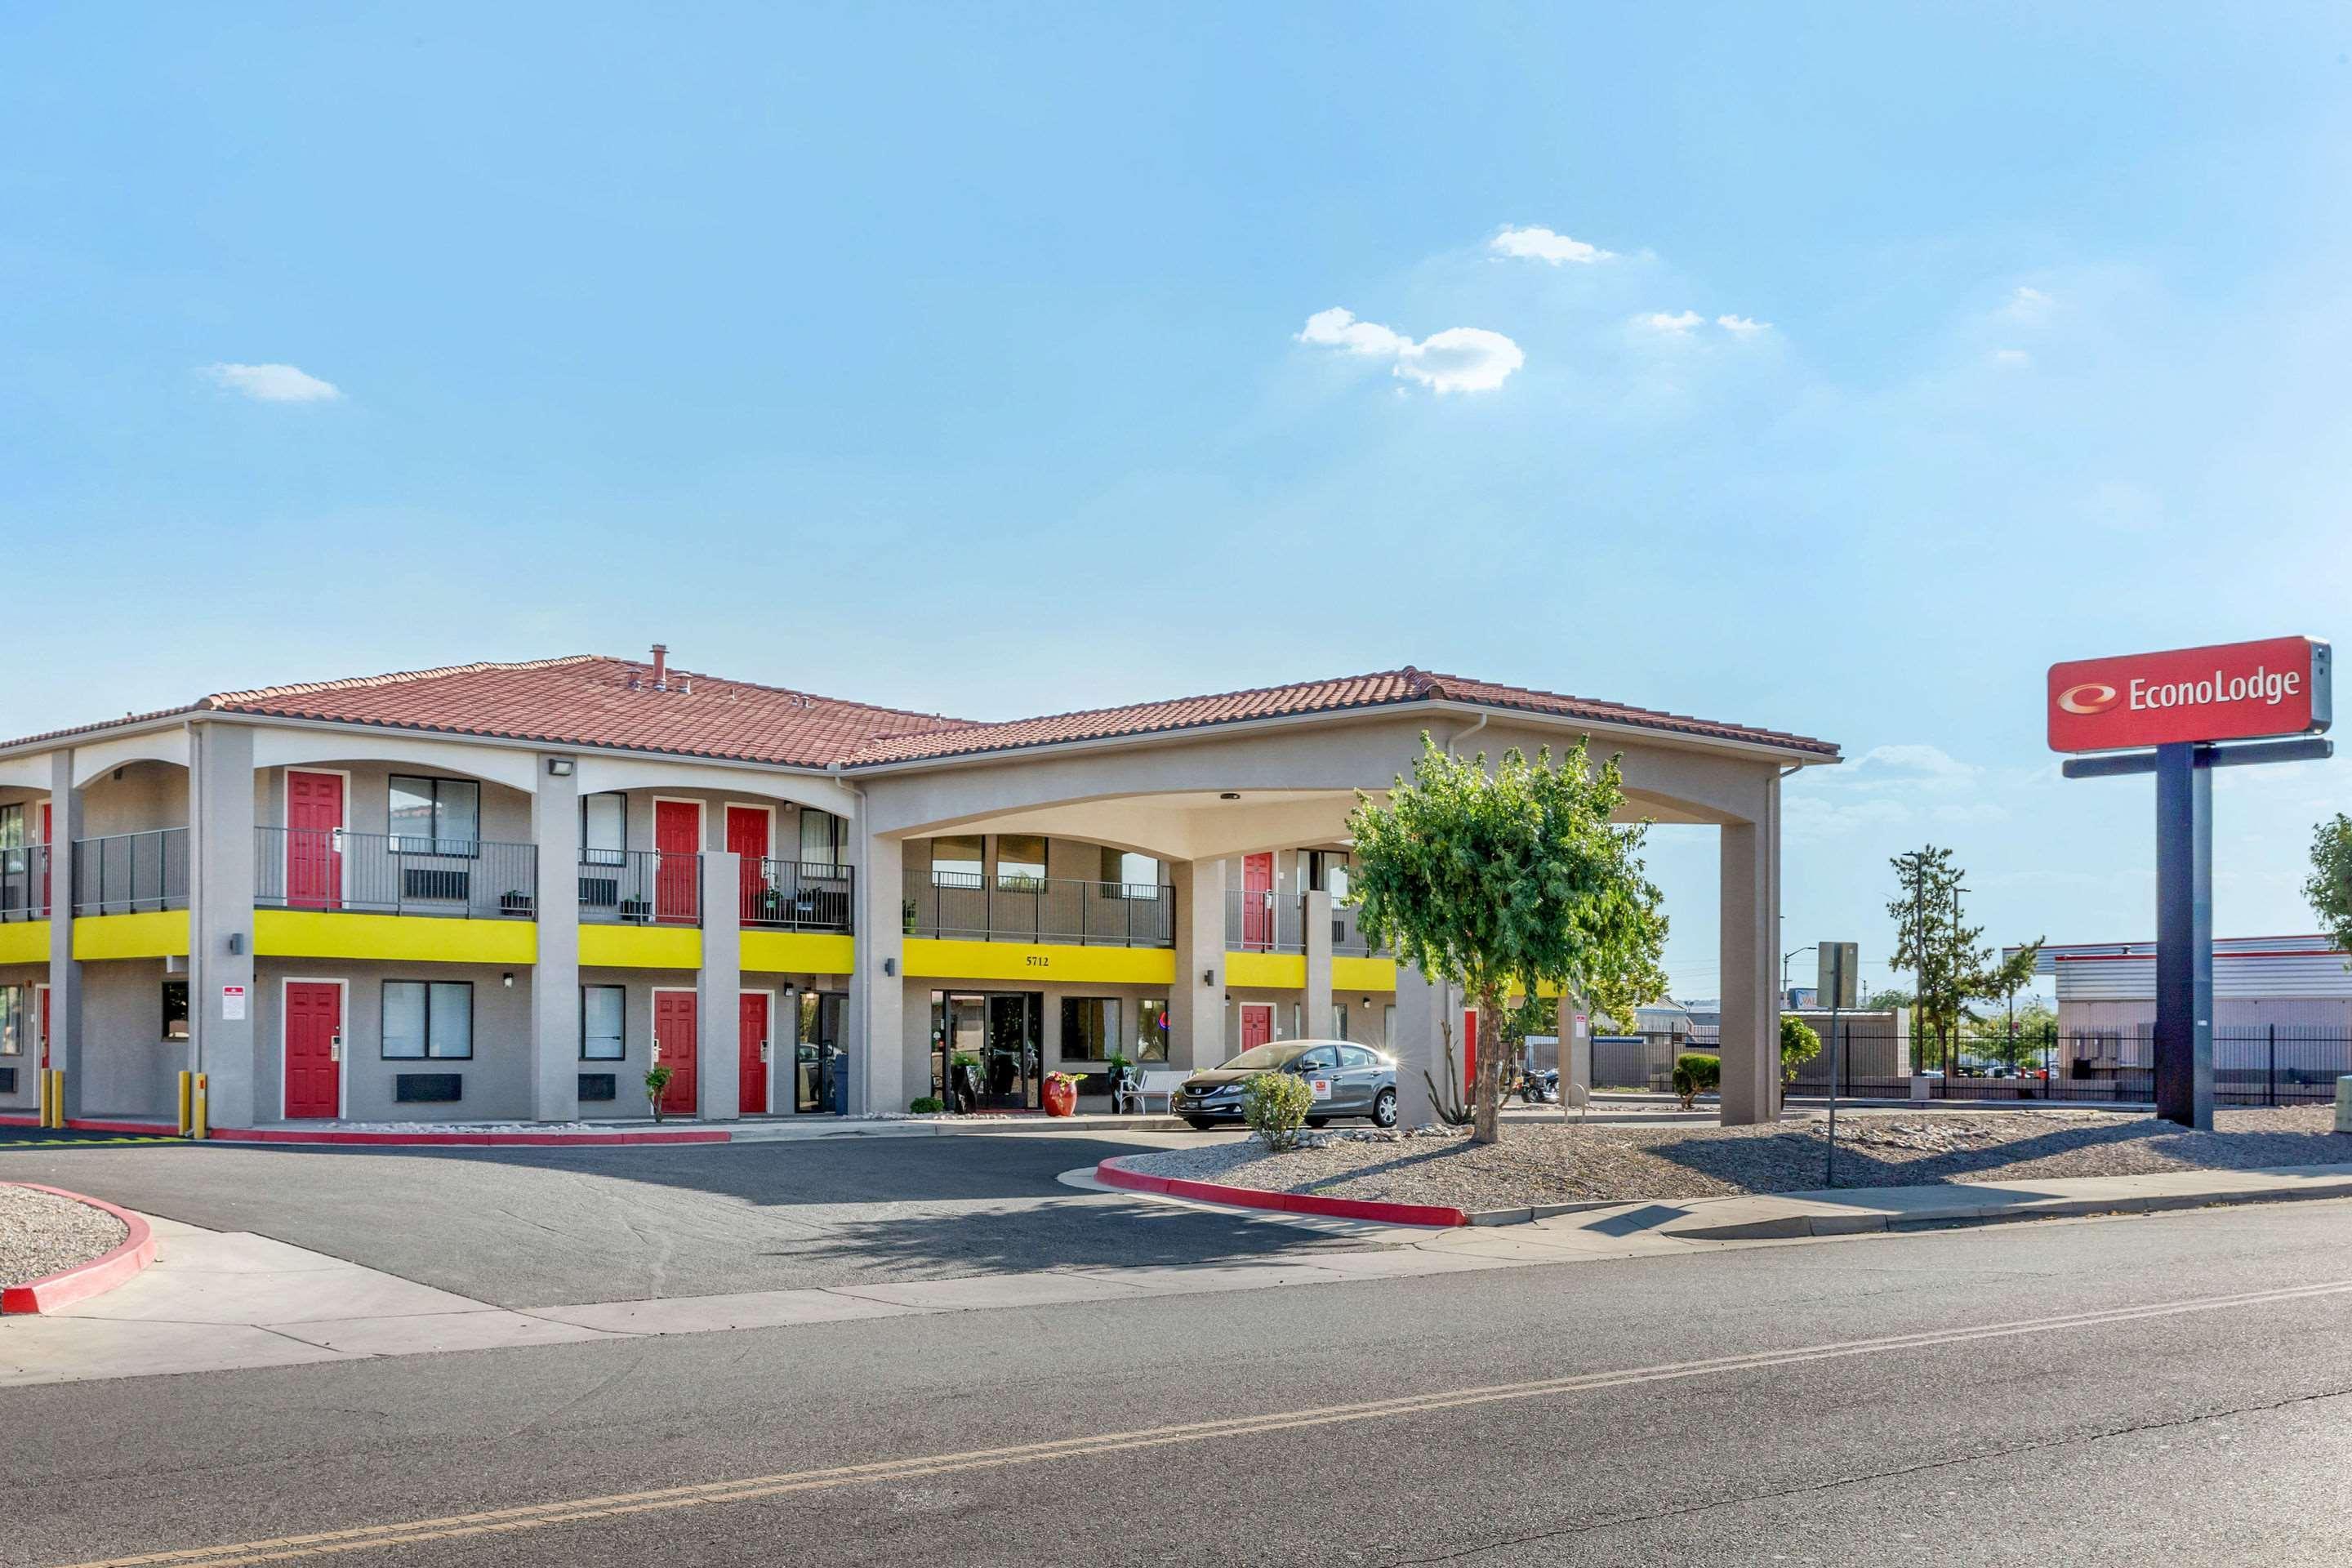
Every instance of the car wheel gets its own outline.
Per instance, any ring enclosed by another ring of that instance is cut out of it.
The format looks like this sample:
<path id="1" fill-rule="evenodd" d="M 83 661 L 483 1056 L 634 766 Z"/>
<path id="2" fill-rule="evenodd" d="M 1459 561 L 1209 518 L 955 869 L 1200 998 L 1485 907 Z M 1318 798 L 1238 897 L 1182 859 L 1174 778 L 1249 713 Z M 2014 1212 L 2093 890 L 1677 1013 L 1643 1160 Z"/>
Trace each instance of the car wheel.
<path id="1" fill-rule="evenodd" d="M 1306 1118 L 1305 1124 L 1308 1129 L 1319 1130 L 1328 1126 L 1330 1119 L 1327 1116 L 1317 1116 Z"/>
<path id="2" fill-rule="evenodd" d="M 1194 1130 L 1203 1131 L 1213 1130 L 1215 1124 L 1213 1119 L 1204 1117 L 1188 1116 L 1182 1119 Z"/>
<path id="3" fill-rule="evenodd" d="M 1376 1100 L 1371 1118 L 1378 1128 L 1390 1129 L 1397 1125 L 1397 1092 L 1391 1088 L 1382 1089 Z"/>

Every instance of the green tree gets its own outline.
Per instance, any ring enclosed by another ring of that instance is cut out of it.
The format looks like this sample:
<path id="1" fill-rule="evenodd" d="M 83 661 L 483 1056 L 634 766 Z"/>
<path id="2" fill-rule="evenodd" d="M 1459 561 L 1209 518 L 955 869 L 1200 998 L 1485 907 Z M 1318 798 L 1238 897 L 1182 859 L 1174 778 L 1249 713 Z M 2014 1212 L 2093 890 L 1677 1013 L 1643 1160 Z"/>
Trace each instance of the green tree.
<path id="1" fill-rule="evenodd" d="M 1801 1019 L 1791 1014 L 1783 1014 L 1780 1020 L 1780 1045 L 1782 1082 L 1784 1086 L 1792 1083 L 1801 1065 L 1815 1058 L 1821 1051 L 1822 1043 L 1818 1033 Z"/>
<path id="2" fill-rule="evenodd" d="M 2337 949 L 2352 954 L 2352 818 L 2342 813 L 2316 825 L 2311 853 L 2313 871 L 2302 889 L 2312 909 L 2330 933 Z"/>
<path id="3" fill-rule="evenodd" d="M 1517 748 L 1506 752 L 1490 775 L 1484 752 L 1466 762 L 1438 749 L 1425 732 L 1411 782 L 1398 776 L 1384 804 L 1360 791 L 1349 828 L 1355 844 L 1352 889 L 1360 927 L 1435 982 L 1460 986 L 1478 1009 L 1481 1039 L 1502 1042 L 1507 999 L 1515 993 L 1532 998 L 1546 985 L 1570 991 L 1596 1010 L 1623 1018 L 1666 989 L 1660 963 L 1667 923 L 1640 856 L 1648 823 L 1615 824 L 1625 799 L 1618 758 L 1593 768 L 1581 741 L 1553 765 L 1549 746 L 1531 763 Z M 1480 1051 L 1475 1085 L 1474 1137 L 1484 1143 L 1496 1141 L 1504 1049 Z"/>

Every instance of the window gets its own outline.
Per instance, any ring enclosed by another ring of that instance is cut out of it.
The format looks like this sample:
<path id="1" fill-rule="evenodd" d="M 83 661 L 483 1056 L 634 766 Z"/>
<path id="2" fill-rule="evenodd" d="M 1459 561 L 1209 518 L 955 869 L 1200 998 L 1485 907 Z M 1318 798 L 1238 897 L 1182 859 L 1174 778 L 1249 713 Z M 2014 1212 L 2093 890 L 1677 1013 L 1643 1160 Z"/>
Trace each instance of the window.
<path id="1" fill-rule="evenodd" d="M 1119 1028 L 1121 1002 L 1116 998 L 1087 998 L 1067 997 L 1062 999 L 1060 1056 L 1065 1062 L 1097 1062 L 1105 1060 L 1122 1038 Z"/>
<path id="2" fill-rule="evenodd" d="M 582 991 L 582 1058 L 593 1060 L 618 1060 L 625 1056 L 625 988 L 616 985 L 583 986 Z"/>
<path id="3" fill-rule="evenodd" d="M 996 876 L 998 889 L 1005 890 L 1032 891 L 1040 889 L 1046 875 L 1046 841 L 1043 837 L 1025 835 L 1001 835 L 996 839 L 997 864 Z"/>
<path id="4" fill-rule="evenodd" d="M 586 865 L 614 866 L 626 864 L 626 795 L 618 792 L 604 792 L 583 795 L 580 802 L 582 816 L 582 864 Z"/>
<path id="5" fill-rule="evenodd" d="M 0 985 L 0 1056 L 22 1055 L 30 1031 L 30 987 L 22 985 Z"/>
<path id="6" fill-rule="evenodd" d="M 977 889 L 982 886 L 984 851 L 982 839 L 978 836 L 949 836 L 931 839 L 931 870 L 934 886 Z"/>
<path id="7" fill-rule="evenodd" d="M 1335 1047 L 1320 1046 L 1306 1051 L 1298 1059 L 1297 1066 L 1301 1070 L 1326 1071 L 1336 1069 L 1338 1064 L 1338 1052 Z"/>
<path id="8" fill-rule="evenodd" d="M 1104 847 L 1101 852 L 1100 881 L 1116 889 L 1112 896 L 1157 897 L 1161 877 L 1160 861 L 1154 858 Z"/>
<path id="9" fill-rule="evenodd" d="M 0 849 L 12 849 L 25 847 L 25 814 L 23 805 L 16 803 L 0 805 Z"/>
<path id="10" fill-rule="evenodd" d="M 1394 1031 L 1396 1009 L 1393 1005 L 1384 1006 L 1382 1027 L 1382 1045 L 1384 1049 L 1393 1052 L 1395 1046 Z"/>
<path id="11" fill-rule="evenodd" d="M 1347 1005 L 1335 1003 L 1333 1009 L 1333 1037 L 1343 1041 L 1351 1037 L 1349 1031 L 1349 1010 Z"/>
<path id="12" fill-rule="evenodd" d="M 162 1039 L 168 1041 L 187 1040 L 190 1036 L 189 982 L 168 980 L 162 983 Z"/>
<path id="13" fill-rule="evenodd" d="M 472 781 L 393 775 L 390 781 L 390 826 L 395 853 L 472 856 L 478 851 L 479 817 L 479 784 Z"/>
<path id="14" fill-rule="evenodd" d="M 1169 1039 L 1168 1005 L 1164 1000 L 1147 1000 L 1138 1004 L 1138 1026 L 1131 1053 L 1135 1060 L 1141 1062 L 1164 1062 L 1168 1060 Z"/>
<path id="15" fill-rule="evenodd" d="M 799 816 L 800 859 L 803 866 L 832 868 L 841 865 L 841 836 L 842 819 L 823 811 L 803 807 Z"/>
<path id="16" fill-rule="evenodd" d="M 385 981 L 382 987 L 381 1056 L 387 1059 L 464 1059 L 472 1058 L 472 1019 L 473 988 L 471 983 Z"/>
<path id="17" fill-rule="evenodd" d="M 1339 1048 L 1340 1066 L 1344 1069 L 1370 1068 L 1379 1065 L 1379 1058 L 1370 1049 L 1361 1046 L 1347 1045 Z"/>

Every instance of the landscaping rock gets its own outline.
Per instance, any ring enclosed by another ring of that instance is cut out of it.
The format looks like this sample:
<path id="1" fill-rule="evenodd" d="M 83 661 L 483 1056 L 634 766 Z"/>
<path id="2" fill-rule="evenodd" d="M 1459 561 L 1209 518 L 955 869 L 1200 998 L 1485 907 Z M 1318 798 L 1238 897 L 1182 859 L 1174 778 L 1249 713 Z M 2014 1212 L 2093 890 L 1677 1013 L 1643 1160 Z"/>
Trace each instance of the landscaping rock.
<path id="1" fill-rule="evenodd" d="M 0 1184 L 0 1287 L 24 1284 L 100 1257 L 122 1243 L 128 1233 L 122 1222 L 104 1211 L 71 1199 L 16 1185 Z"/>

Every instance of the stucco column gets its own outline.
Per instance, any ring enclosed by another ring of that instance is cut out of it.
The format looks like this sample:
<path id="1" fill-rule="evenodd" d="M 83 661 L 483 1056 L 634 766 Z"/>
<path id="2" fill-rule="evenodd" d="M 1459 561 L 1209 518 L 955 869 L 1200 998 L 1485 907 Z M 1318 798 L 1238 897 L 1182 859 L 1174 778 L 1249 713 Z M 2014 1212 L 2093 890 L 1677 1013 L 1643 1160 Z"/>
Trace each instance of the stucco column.
<path id="1" fill-rule="evenodd" d="M 1328 890 L 1307 890 L 1304 895 L 1305 996 L 1304 1001 L 1304 1036 L 1309 1038 L 1331 1038 L 1333 1034 L 1332 936 L 1331 900 Z"/>
<path id="2" fill-rule="evenodd" d="M 855 868 L 856 955 L 845 1026 L 851 1079 L 849 1103 L 852 1113 L 869 1115 L 905 1110 L 909 1097 L 906 1087 L 905 945 L 903 847 L 901 841 L 868 836 L 860 823 L 850 835 L 849 847 Z"/>
<path id="3" fill-rule="evenodd" d="M 541 756 L 531 806 L 532 837 L 536 854 L 535 903 L 537 958 L 531 978 L 531 1114 L 541 1121 L 569 1121 L 579 1117 L 578 1083 L 581 1037 L 578 904 L 581 818 L 576 781 L 570 758 Z M 550 764 L 562 762 L 567 770 L 558 777 Z"/>
<path id="4" fill-rule="evenodd" d="M 1735 1126 L 1769 1121 L 1776 1115 L 1775 1088 L 1779 1068 L 1776 954 L 1780 951 L 1776 779 L 1761 823 L 1725 825 L 1720 830 L 1721 1123 Z"/>
<path id="5" fill-rule="evenodd" d="M 698 978 L 698 1114 L 700 1120 L 735 1121 L 740 1115 L 740 942 L 741 858 L 734 852 L 705 850 L 700 858 L 701 964 Z"/>
<path id="6" fill-rule="evenodd" d="M 1557 1001 L 1555 1031 L 1559 1041 L 1559 1066 L 1561 1092 L 1559 1101 L 1563 1112 L 1571 1113 L 1571 1088 L 1590 1094 L 1591 1076 L 1591 1030 L 1589 1009 L 1584 1001 L 1571 991 L 1564 989 Z"/>
<path id="7" fill-rule="evenodd" d="M 1171 864 L 1174 902 L 1174 975 L 1168 999 L 1169 1068 L 1192 1071 L 1216 1065 L 1226 1058 L 1224 989 L 1225 954 L 1225 863 L 1220 858 Z"/>
<path id="8" fill-rule="evenodd" d="M 1397 970 L 1394 1036 L 1391 1049 L 1396 1059 L 1399 1127 L 1414 1128 L 1437 1123 L 1436 1109 L 1429 1087 L 1431 1080 L 1444 1081 L 1444 1048 L 1439 1028 L 1448 988 L 1432 982 L 1416 968 L 1400 961 Z"/>
<path id="9" fill-rule="evenodd" d="M 78 1117 L 83 1110 L 83 1044 L 80 969 L 72 953 L 75 886 L 73 843 L 82 836 L 82 807 L 73 779 L 74 752 L 69 748 L 51 753 L 49 880 L 50 887 L 47 1032 L 44 1041 L 47 1068 L 65 1071 L 64 1114 Z"/>
<path id="10" fill-rule="evenodd" d="M 263 1119 L 257 1088 L 259 1056 L 254 948 L 257 840 L 252 732 L 244 725 L 214 721 L 190 724 L 190 1066 L 206 1075 L 209 1121 L 218 1128 L 246 1128 Z M 243 1000 L 240 1017 L 230 1017 L 226 993 L 236 987 Z M 267 1117 L 274 1121 L 278 1108 L 273 1098 Z"/>

